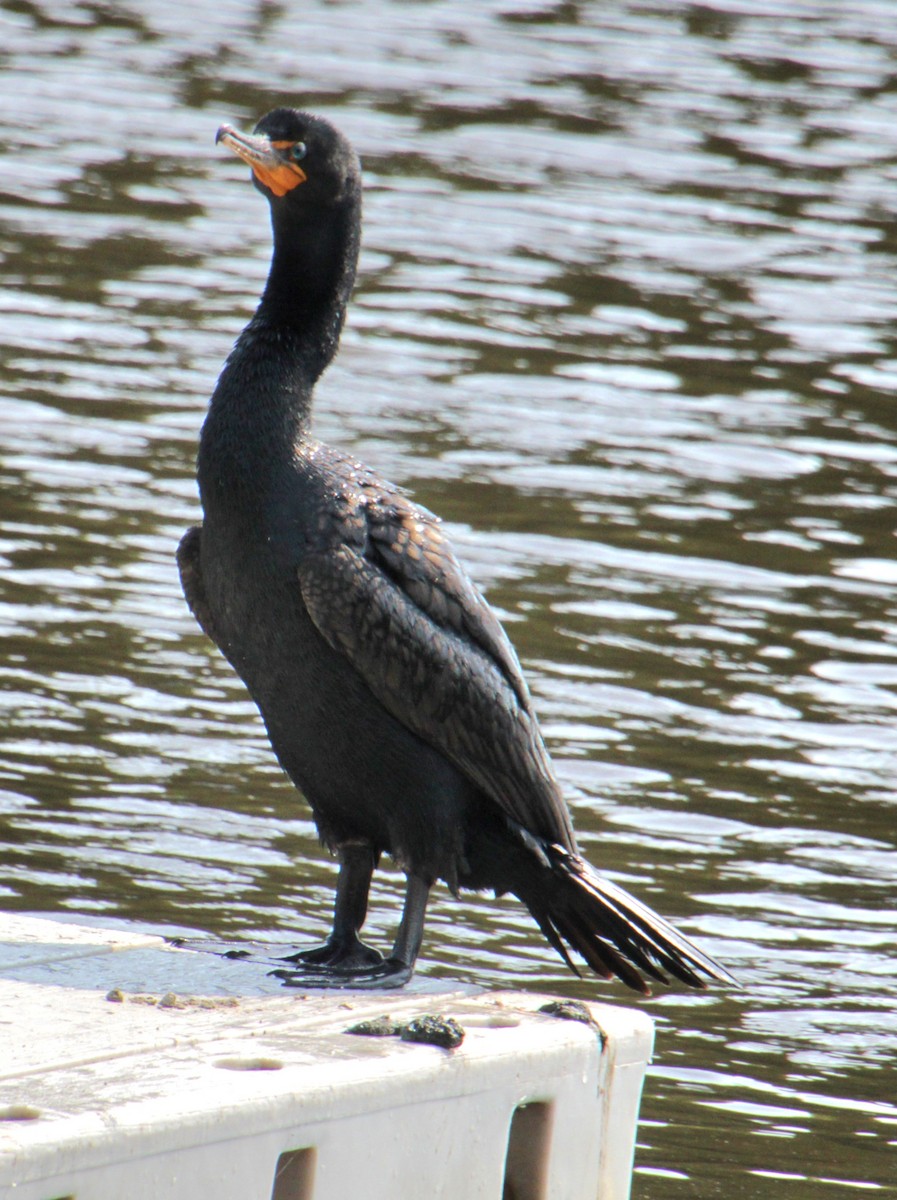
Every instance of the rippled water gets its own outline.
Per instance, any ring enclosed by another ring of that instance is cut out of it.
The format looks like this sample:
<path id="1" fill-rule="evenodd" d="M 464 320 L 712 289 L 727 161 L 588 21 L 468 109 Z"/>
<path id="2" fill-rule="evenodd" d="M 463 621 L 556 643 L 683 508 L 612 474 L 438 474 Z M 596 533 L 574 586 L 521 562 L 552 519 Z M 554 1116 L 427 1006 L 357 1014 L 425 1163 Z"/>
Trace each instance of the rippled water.
<path id="1" fill-rule="evenodd" d="M 469 566 L 510 624 L 590 857 L 696 935 L 744 981 L 740 993 L 657 997 L 658 1054 L 646 1087 L 634 1193 L 637 1200 L 897 1194 L 897 1107 L 893 1101 L 897 978 L 897 565 L 895 561 L 897 314 L 897 27 L 891 2 L 712 0 L 706 3 L 377 2 L 80 4 L 67 0 L 0 1 L 0 551 L 1 555 L 0 905 L 255 936 L 321 935 L 329 918 L 331 874 L 305 810 L 274 764 L 253 705 L 184 609 L 172 556 L 179 534 L 198 515 L 192 463 L 204 407 L 224 354 L 254 305 L 268 263 L 267 217 L 240 164 L 212 146 L 221 120 L 247 124 L 282 99 L 325 111 L 351 135 L 364 159 L 367 188 L 363 268 L 342 354 L 319 391 L 318 432 L 370 461 L 446 518 Z M 434 975 L 595 995 L 566 973 L 512 902 L 450 902 L 443 891 L 434 903 L 421 969 Z M 400 882 L 393 874 L 378 888 L 371 925 L 388 937 Z"/>

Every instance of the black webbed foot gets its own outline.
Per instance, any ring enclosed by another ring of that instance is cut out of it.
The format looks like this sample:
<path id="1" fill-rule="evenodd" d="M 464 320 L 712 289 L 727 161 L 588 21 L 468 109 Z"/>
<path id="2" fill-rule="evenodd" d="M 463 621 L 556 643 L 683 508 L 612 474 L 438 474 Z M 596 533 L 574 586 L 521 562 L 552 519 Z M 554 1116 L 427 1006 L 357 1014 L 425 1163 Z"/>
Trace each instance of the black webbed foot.
<path id="1" fill-rule="evenodd" d="M 308 969 L 277 968 L 269 974 L 282 980 L 285 986 L 307 989 L 352 989 L 365 990 L 397 988 L 408 982 L 413 974 L 413 966 L 395 958 L 385 959 L 379 956 L 379 961 L 348 967 L 341 965 L 308 964 Z M 287 961 L 293 961 L 298 956 L 291 956 Z"/>
<path id="2" fill-rule="evenodd" d="M 326 973 L 331 969 L 343 972 L 350 972 L 376 966 L 384 961 L 381 953 L 372 947 L 368 946 L 356 938 L 342 939 L 331 937 L 322 945 L 297 951 L 283 957 L 283 961 L 319 967 Z"/>
<path id="3" fill-rule="evenodd" d="M 287 986 L 301 988 L 360 989 L 384 989 L 401 987 L 411 979 L 420 947 L 429 888 L 429 883 L 415 876 L 409 876 L 403 915 L 391 956 L 386 960 L 358 939 L 356 931 L 362 923 L 339 919 L 335 922 L 334 931 L 323 947 L 298 952 L 284 960 L 303 964 L 299 969 L 279 968 L 270 973 Z M 350 889 L 344 885 L 350 874 L 345 859 L 338 892 L 338 913 L 345 913 L 340 899 L 349 895 Z"/>

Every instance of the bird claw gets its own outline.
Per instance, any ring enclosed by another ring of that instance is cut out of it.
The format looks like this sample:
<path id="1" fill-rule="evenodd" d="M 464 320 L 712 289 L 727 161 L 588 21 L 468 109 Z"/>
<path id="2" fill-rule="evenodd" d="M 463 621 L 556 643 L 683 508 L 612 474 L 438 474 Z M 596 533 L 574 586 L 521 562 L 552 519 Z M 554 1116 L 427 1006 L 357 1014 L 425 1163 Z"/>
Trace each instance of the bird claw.
<path id="1" fill-rule="evenodd" d="M 283 957 L 282 961 L 320 967 L 325 973 L 332 969 L 340 971 L 349 971 L 362 970 L 381 964 L 384 960 L 380 952 L 356 939 L 350 942 L 331 939 L 321 945 L 296 951 Z"/>
<path id="2" fill-rule="evenodd" d="M 308 970 L 294 970 L 287 968 L 278 968 L 268 973 L 272 976 L 281 979 L 284 986 L 307 989 L 340 989 L 367 990 L 399 988 L 409 981 L 413 973 L 413 967 L 397 959 L 382 959 L 378 962 L 349 967 L 340 965 Z"/>

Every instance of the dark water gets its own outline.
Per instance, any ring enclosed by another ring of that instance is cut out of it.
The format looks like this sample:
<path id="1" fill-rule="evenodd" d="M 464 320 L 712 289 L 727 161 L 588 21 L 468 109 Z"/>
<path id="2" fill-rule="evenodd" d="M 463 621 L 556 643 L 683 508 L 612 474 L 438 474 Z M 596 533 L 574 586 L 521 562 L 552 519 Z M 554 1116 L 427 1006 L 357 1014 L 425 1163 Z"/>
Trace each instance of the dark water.
<path id="1" fill-rule="evenodd" d="M 318 433 L 364 457 L 446 517 L 467 563 L 510 624 L 590 857 L 699 938 L 745 982 L 740 994 L 664 995 L 647 1005 L 658 1021 L 658 1055 L 646 1088 L 634 1191 L 636 1199 L 897 1195 L 897 932 L 897 567 L 894 536 L 897 495 L 897 24 L 891 1 L 504 3 L 74 3 L 70 0 L 0 1 L 0 473 L 0 680 L 0 906 L 257 936 L 321 935 L 329 915 L 331 875 L 305 811 L 273 762 L 252 704 L 184 609 L 172 556 L 180 532 L 198 515 L 192 462 L 204 405 L 225 352 L 254 304 L 268 261 L 267 217 L 240 164 L 212 146 L 220 121 L 248 124 L 275 102 L 295 101 L 333 116 L 362 151 L 368 187 L 363 272 L 340 359 L 320 389 Z M 434 905 L 421 968 L 430 974 L 594 996 L 596 988 L 570 978 L 513 904 L 473 899 L 460 908 L 441 892 Z M 389 936 L 400 880 L 388 875 L 377 893 L 372 932 Z"/>

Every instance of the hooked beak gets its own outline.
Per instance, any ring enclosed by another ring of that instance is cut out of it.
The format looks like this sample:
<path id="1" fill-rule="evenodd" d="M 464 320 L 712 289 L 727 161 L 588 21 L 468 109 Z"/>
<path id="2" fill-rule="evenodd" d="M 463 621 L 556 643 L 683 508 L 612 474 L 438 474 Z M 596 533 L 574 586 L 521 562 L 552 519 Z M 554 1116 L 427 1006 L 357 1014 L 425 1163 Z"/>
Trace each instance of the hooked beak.
<path id="1" fill-rule="evenodd" d="M 291 143 L 274 143 L 265 135 L 245 135 L 226 123 L 218 129 L 215 141 L 225 145 L 250 166 L 257 180 L 276 196 L 281 197 L 306 180 L 306 174 L 299 165 L 284 158 L 279 151 L 287 148 Z"/>

